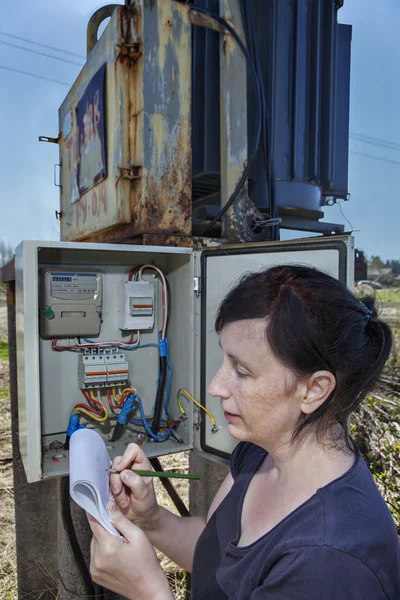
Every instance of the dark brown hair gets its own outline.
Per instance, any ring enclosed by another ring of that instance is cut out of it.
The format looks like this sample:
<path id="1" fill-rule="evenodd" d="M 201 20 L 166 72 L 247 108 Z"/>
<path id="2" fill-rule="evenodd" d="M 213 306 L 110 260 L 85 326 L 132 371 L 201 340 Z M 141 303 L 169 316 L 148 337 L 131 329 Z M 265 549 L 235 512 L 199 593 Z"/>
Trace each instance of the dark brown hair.
<path id="1" fill-rule="evenodd" d="M 319 370 L 328 370 L 336 377 L 336 387 L 327 400 L 312 414 L 301 414 L 293 435 L 293 442 L 305 427 L 316 423 L 318 435 L 325 434 L 334 423 L 340 423 L 346 432 L 347 418 L 357 407 L 376 382 L 389 356 L 392 344 L 392 334 L 389 326 L 377 317 L 374 298 L 368 297 L 357 299 L 347 287 L 331 276 L 311 267 L 291 265 L 273 267 L 258 273 L 250 273 L 243 276 L 238 284 L 229 292 L 220 305 L 215 324 L 216 333 L 220 333 L 227 324 L 242 320 L 266 318 L 266 338 L 276 358 L 298 377 L 306 377 Z"/>

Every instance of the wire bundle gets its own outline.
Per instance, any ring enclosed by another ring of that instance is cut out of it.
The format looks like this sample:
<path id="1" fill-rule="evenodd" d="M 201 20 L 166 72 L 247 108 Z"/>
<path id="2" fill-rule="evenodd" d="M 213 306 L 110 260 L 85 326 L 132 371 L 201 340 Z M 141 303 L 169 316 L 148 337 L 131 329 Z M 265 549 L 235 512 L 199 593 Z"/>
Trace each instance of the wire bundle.
<path id="1" fill-rule="evenodd" d="M 105 422 L 109 418 L 109 414 L 106 408 L 102 403 L 99 397 L 100 395 L 98 392 L 98 398 L 96 399 L 93 391 L 82 390 L 82 392 L 88 403 L 88 404 L 79 403 L 74 406 L 73 410 L 78 413 L 83 414 L 87 417 L 94 420 L 98 422 Z"/>
<path id="2" fill-rule="evenodd" d="M 148 264 L 133 267 L 129 274 L 128 281 L 142 281 L 143 270 L 150 270 L 155 271 L 161 281 L 162 289 L 162 326 L 159 335 L 159 376 L 152 423 L 150 429 L 153 439 L 157 439 L 157 434 L 160 427 L 162 412 L 165 386 L 168 378 L 167 373 L 167 369 L 171 373 L 168 357 L 168 343 L 166 339 L 166 333 L 167 329 L 171 302 L 169 286 L 163 273 L 158 267 Z"/>

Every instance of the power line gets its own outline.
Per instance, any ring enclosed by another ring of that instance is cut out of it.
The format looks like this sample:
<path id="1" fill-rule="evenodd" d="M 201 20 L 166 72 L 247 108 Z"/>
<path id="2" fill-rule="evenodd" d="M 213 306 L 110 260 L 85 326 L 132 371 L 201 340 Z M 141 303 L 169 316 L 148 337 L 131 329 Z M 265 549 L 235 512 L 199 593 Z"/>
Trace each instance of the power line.
<path id="1" fill-rule="evenodd" d="M 0 30 L 0 34 L 21 41 L 39 46 L 58 52 L 66 54 L 80 58 L 85 60 L 87 57 L 70 51 L 61 49 L 50 45 L 45 44 L 30 40 L 29 39 L 5 32 L 5 31 Z"/>
<path id="2" fill-rule="evenodd" d="M 25 71 L 20 70 L 9 67 L 8 66 L 0 65 L 0 69 L 6 70 L 12 72 L 32 77 L 37 79 L 41 79 L 50 82 L 55 83 L 69 87 L 71 87 L 71 84 L 43 76 Z"/>
<path id="3" fill-rule="evenodd" d="M 390 149 L 396 150 L 400 150 L 400 144 L 387 140 L 353 132 L 350 132 L 350 138 L 364 143 L 368 143 L 374 145 L 386 147 Z"/>
<path id="4" fill-rule="evenodd" d="M 37 50 L 26 48 L 23 47 L 13 43 L 0 40 L 0 44 L 6 45 L 21 50 L 38 55 L 46 57 L 52 59 L 64 62 L 75 65 L 82 66 L 82 63 L 64 58 L 51 55 Z"/>
<path id="5" fill-rule="evenodd" d="M 400 161 L 398 161 L 392 160 L 377 156 L 368 154 L 366 153 L 362 153 L 354 151 L 350 151 L 349 153 L 352 154 L 372 159 L 381 161 L 387 163 L 393 164 L 400 165 Z"/>

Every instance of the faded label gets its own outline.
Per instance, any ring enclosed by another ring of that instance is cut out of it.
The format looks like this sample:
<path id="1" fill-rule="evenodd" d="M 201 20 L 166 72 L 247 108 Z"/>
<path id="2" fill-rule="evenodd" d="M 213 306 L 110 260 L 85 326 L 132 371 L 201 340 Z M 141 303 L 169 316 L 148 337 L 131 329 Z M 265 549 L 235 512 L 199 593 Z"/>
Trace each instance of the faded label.
<path id="1" fill-rule="evenodd" d="M 92 78 L 76 108 L 76 116 L 78 132 L 78 144 L 77 181 L 73 182 L 72 190 L 76 184 L 75 192 L 71 196 L 74 203 L 76 191 L 79 190 L 79 197 L 85 192 L 107 176 L 106 151 L 105 126 L 105 86 L 106 64 L 104 64 Z"/>

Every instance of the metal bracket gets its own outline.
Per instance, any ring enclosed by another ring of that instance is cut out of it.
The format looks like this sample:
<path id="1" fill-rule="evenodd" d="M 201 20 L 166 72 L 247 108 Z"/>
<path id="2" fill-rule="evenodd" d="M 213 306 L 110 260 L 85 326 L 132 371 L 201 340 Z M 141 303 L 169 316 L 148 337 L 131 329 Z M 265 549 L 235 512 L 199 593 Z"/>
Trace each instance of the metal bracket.
<path id="1" fill-rule="evenodd" d="M 140 179 L 142 175 L 141 172 L 143 167 L 139 166 L 135 166 L 125 167 L 118 166 L 119 173 L 122 178 L 131 180 Z"/>
<path id="2" fill-rule="evenodd" d="M 41 142 L 53 143 L 58 144 L 59 142 L 59 137 L 55 138 L 46 136 L 39 136 L 38 140 Z"/>

